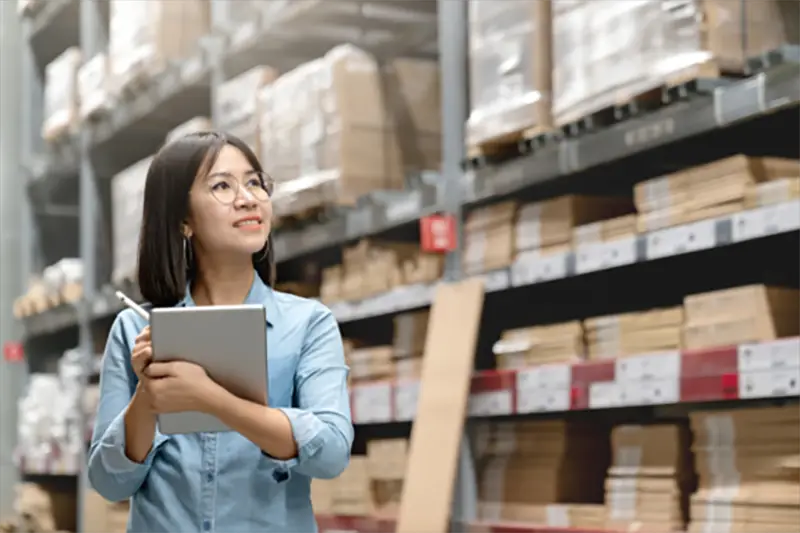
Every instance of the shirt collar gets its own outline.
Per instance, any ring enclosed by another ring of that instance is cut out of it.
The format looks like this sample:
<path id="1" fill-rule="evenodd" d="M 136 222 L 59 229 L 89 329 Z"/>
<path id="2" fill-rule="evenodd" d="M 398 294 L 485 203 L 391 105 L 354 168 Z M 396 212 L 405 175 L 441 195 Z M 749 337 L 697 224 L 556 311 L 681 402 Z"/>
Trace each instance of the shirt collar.
<path id="1" fill-rule="evenodd" d="M 247 296 L 243 303 L 248 304 L 263 305 L 266 310 L 266 318 L 268 326 L 273 327 L 277 318 L 277 307 L 273 289 L 266 285 L 261 279 L 257 272 L 255 272 L 253 283 Z M 179 307 L 192 307 L 196 305 L 191 294 L 191 282 L 187 282 L 184 298 L 178 304 Z"/>

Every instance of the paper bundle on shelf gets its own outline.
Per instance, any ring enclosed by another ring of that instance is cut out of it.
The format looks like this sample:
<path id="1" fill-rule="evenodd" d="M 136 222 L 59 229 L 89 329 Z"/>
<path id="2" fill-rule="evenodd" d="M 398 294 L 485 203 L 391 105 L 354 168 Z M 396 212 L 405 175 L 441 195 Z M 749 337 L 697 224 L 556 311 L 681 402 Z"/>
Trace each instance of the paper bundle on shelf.
<path id="1" fill-rule="evenodd" d="M 79 118 L 78 79 L 78 72 L 82 59 L 80 50 L 75 46 L 66 50 L 50 63 L 45 69 L 44 120 L 41 133 L 45 140 L 53 142 L 77 130 Z"/>
<path id="2" fill-rule="evenodd" d="M 694 436 L 693 448 L 700 487 L 691 499 L 691 522 L 689 533 L 702 533 L 706 531 L 734 531 L 744 533 L 776 533 L 794 530 L 800 522 L 800 471 L 797 466 L 800 455 L 800 411 L 796 405 L 773 407 L 692 413 L 690 417 Z"/>
<path id="3" fill-rule="evenodd" d="M 585 350 L 583 338 L 583 327 L 580 321 L 573 321 L 564 323 L 541 326 L 534 326 L 503 331 L 500 339 L 493 347 L 498 369 L 524 368 L 529 366 L 553 363 L 566 363 L 578 361 L 584 358 Z"/>
<path id="4" fill-rule="evenodd" d="M 609 459 L 609 429 L 601 422 L 585 423 L 561 421 L 528 421 L 483 423 L 477 432 L 474 445 L 478 478 L 479 520 L 493 521 L 554 522 L 554 526 L 569 527 L 570 510 L 553 504 L 598 504 L 601 508 L 603 499 L 603 482 Z M 592 512 L 585 512 L 585 519 L 591 521 Z"/>
<path id="5" fill-rule="evenodd" d="M 695 480 L 691 457 L 689 427 L 677 424 L 661 424 L 650 426 L 618 426 L 612 430 L 612 462 L 606 482 L 606 507 L 607 511 L 606 530 L 626 531 L 634 528 L 655 533 L 668 533 L 685 530 L 688 519 L 689 496 L 694 489 Z"/>
<path id="6" fill-rule="evenodd" d="M 114 92 L 145 81 L 163 71 L 171 61 L 183 59 L 197 49 L 198 40 L 210 31 L 210 4 L 203 0 L 152 0 L 145 2 L 122 0 L 110 0 L 109 61 Z"/>
<path id="7" fill-rule="evenodd" d="M 590 0 L 553 0 L 553 112 L 556 125 L 562 125 L 653 91 L 652 99 L 660 99 L 660 87 L 693 79 L 714 77 L 723 72 L 743 72 L 747 59 L 778 48 L 783 44 L 797 42 L 798 3 L 767 0 L 758 3 L 723 0 L 677 0 L 669 2 L 658 0 L 609 0 L 602 2 Z"/>
<path id="8" fill-rule="evenodd" d="M 113 253 L 113 266 L 111 279 L 113 283 L 118 284 L 131 280 L 135 277 L 138 260 L 138 250 L 140 229 L 141 225 L 145 182 L 149 168 L 153 158 L 149 157 L 127 168 L 112 178 L 111 185 Z"/>
<path id="9" fill-rule="evenodd" d="M 371 347 L 357 348 L 349 351 L 346 355 L 346 360 L 347 364 L 350 368 L 350 375 L 352 382 L 367 382 L 394 378 L 393 346 L 375 346 Z"/>
<path id="10" fill-rule="evenodd" d="M 242 139 L 257 155 L 261 155 L 259 125 L 261 119 L 258 106 L 258 95 L 265 85 L 269 85 L 277 79 L 279 73 L 274 68 L 267 66 L 257 66 L 240 75 L 233 78 L 220 85 L 216 93 L 216 103 L 219 114 L 217 125 L 219 129 L 232 134 Z M 270 159 L 265 159 L 262 164 L 268 163 Z"/>
<path id="11" fill-rule="evenodd" d="M 678 351 L 681 346 L 681 337 L 684 315 L 681 307 L 659 309 L 591 318 L 584 321 L 587 349 L 589 359 L 605 359 L 638 355 L 655 352 Z"/>
<path id="12" fill-rule="evenodd" d="M 526 136 L 527 129 L 537 133 L 551 128 L 551 23 L 550 3 L 546 1 L 498 2 L 487 0 L 474 0 L 469 2 L 470 80 L 471 110 L 466 126 L 467 145 L 471 147 L 494 141 L 511 143 Z"/>
<path id="13" fill-rule="evenodd" d="M 515 243 L 514 222 L 517 210 L 517 202 L 509 201 L 475 209 L 467 217 L 464 229 L 464 239 L 463 266 L 466 274 L 476 274 L 507 267 L 512 263 Z"/>
<path id="14" fill-rule="evenodd" d="M 640 232 L 652 231 L 681 224 L 732 214 L 745 208 L 748 194 L 762 184 L 768 184 L 775 180 L 800 177 L 800 163 L 795 160 L 776 158 L 757 158 L 738 155 L 640 183 L 633 188 L 638 217 L 637 225 Z"/>
<path id="15" fill-rule="evenodd" d="M 684 301 L 686 320 L 683 330 L 683 347 L 689 349 L 697 349 L 710 347 L 735 345 L 750 342 L 767 341 L 800 334 L 800 291 L 793 288 L 770 287 L 763 285 L 751 285 L 687 296 Z"/>
<path id="16" fill-rule="evenodd" d="M 395 367 L 394 375 L 397 379 L 408 380 L 420 379 L 429 319 L 429 310 L 423 310 L 415 312 L 398 314 L 394 318 L 393 354 Z"/>
<path id="17" fill-rule="evenodd" d="M 573 231 L 572 243 L 575 250 L 579 250 L 584 246 L 589 246 L 601 243 L 608 243 L 622 239 L 634 237 L 637 231 L 636 223 L 637 219 L 636 214 L 630 214 L 577 226 Z"/>
<path id="18" fill-rule="evenodd" d="M 629 198 L 621 197 L 568 195 L 553 199 L 525 204 L 520 207 L 515 228 L 516 252 L 537 250 L 541 253 L 561 252 L 571 247 L 575 228 L 596 222 L 623 216 L 633 212 L 633 205 Z M 609 227 L 613 227 L 613 223 L 609 223 Z"/>

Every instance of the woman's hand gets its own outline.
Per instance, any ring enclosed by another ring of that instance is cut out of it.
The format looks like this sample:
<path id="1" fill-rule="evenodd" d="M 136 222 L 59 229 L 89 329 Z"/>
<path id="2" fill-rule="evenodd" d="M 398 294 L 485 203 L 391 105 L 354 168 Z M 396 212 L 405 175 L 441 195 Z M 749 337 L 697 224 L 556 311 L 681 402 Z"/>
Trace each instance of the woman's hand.
<path id="1" fill-rule="evenodd" d="M 150 330 L 150 326 L 146 326 L 135 339 L 135 343 L 131 355 L 131 363 L 135 374 L 141 382 L 144 377 L 144 371 L 151 362 L 153 353 L 152 348 Z"/>
<path id="2" fill-rule="evenodd" d="M 145 378 L 142 384 L 151 408 L 156 414 L 191 411 L 208 412 L 214 393 L 219 386 L 210 378 L 202 367 L 191 363 L 180 361 L 158 362 L 150 363 L 144 371 Z"/>

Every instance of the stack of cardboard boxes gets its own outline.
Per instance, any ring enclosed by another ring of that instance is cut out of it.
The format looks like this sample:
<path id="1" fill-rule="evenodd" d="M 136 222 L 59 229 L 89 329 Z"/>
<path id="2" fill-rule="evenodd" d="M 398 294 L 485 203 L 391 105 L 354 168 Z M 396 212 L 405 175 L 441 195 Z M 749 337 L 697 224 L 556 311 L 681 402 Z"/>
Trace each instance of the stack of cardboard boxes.
<path id="1" fill-rule="evenodd" d="M 655 90 L 654 98 L 660 98 L 660 87 L 692 78 L 717 76 L 722 71 L 743 71 L 747 59 L 775 49 L 788 42 L 796 42 L 798 11 L 797 3 L 768 0 L 758 3 L 723 0 L 678 0 L 669 2 L 616 0 L 599 3 L 591 0 L 553 0 L 553 114 L 556 125 L 562 125 Z"/>
<path id="2" fill-rule="evenodd" d="M 379 516 L 394 519 L 399 508 L 406 468 L 408 449 L 408 441 L 404 439 L 369 440 L 366 455 L 353 455 L 349 465 L 341 476 L 332 480 L 315 479 L 312 483 L 312 498 L 315 514 L 331 514 L 345 516 Z"/>
<path id="3" fill-rule="evenodd" d="M 394 328 L 393 351 L 395 362 L 394 377 L 401 380 L 414 380 L 420 378 L 429 319 L 429 310 L 423 310 L 418 312 L 398 314 L 394 318 Z"/>
<path id="4" fill-rule="evenodd" d="M 163 71 L 171 62 L 189 57 L 198 47 L 199 39 L 208 34 L 210 27 L 210 4 L 203 0 L 155 0 L 147 2 L 131 2 L 127 0 L 110 0 L 110 16 L 109 45 L 108 54 L 112 91 L 116 93 L 143 82 Z"/>
<path id="5" fill-rule="evenodd" d="M 112 178 L 111 185 L 113 253 L 112 264 L 112 274 L 111 279 L 113 283 L 120 284 L 135 278 L 138 261 L 139 236 L 141 227 L 145 184 L 148 171 L 153 158 L 149 157 L 132 165 Z"/>
<path id="6" fill-rule="evenodd" d="M 591 246 L 597 244 L 611 242 L 626 238 L 632 237 L 636 235 L 636 214 L 630 214 L 581 225 L 575 228 L 573 232 L 572 244 L 575 250 L 579 250 L 585 246 Z"/>
<path id="7" fill-rule="evenodd" d="M 377 190 L 403 189 L 407 170 L 438 169 L 439 153 L 438 63 L 419 60 L 399 60 L 384 70 L 369 53 L 350 45 L 341 45 L 334 48 L 322 57 L 287 72 L 259 92 L 261 157 L 268 171 L 277 180 L 273 200 L 276 217 L 292 216 L 331 205 L 352 205 L 362 196 Z"/>
<path id="8" fill-rule="evenodd" d="M 542 326 L 534 326 L 503 331 L 500 339 L 493 347 L 493 351 L 496 357 L 496 365 L 498 369 L 522 368 L 537 365 L 552 363 L 570 363 L 584 359 L 585 352 L 583 336 L 583 328 L 580 321 L 573 321 L 564 323 Z"/>
<path id="9" fill-rule="evenodd" d="M 510 265 L 514 258 L 514 245 L 515 239 L 514 226 L 517 204 L 510 201 L 495 204 L 474 210 L 468 215 L 464 227 L 464 240 L 463 267 L 466 274 L 476 274 L 506 267 Z"/>
<path id="10" fill-rule="evenodd" d="M 608 428 L 601 422 L 588 423 L 559 421 L 527 421 L 486 423 L 481 425 L 476 436 L 475 453 L 479 487 L 479 519 L 489 521 L 516 521 L 569 526 L 569 516 L 590 522 L 598 518 L 598 508 L 602 508 L 604 478 L 609 459 Z"/>
<path id="11" fill-rule="evenodd" d="M 217 128 L 241 138 L 254 151 L 257 156 L 261 156 L 259 128 L 261 116 L 258 104 L 258 95 L 261 90 L 276 80 L 279 72 L 270 66 L 257 66 L 221 84 L 216 91 Z M 268 159 L 262 161 L 262 165 L 268 163 Z"/>
<path id="12" fill-rule="evenodd" d="M 330 267 L 323 269 L 320 291 L 322 301 L 329 304 L 341 301 L 356 301 L 386 292 L 398 286 L 416 283 L 428 283 L 438 279 L 442 268 L 442 259 L 441 255 L 421 253 L 417 243 L 389 242 L 380 242 L 363 239 L 355 245 L 344 249 L 342 265 Z"/>
<path id="13" fill-rule="evenodd" d="M 691 498 L 692 522 L 689 531 L 695 533 L 710 531 L 734 531 L 744 533 L 776 533 L 796 530 L 800 520 L 800 472 L 797 467 L 800 456 L 800 411 L 795 404 L 781 407 L 775 407 L 694 413 L 690 415 L 694 438 L 694 453 L 700 488 Z"/>
<path id="14" fill-rule="evenodd" d="M 760 203 L 760 196 L 770 197 L 770 189 L 780 199 L 791 199 L 800 173 L 800 164 L 795 160 L 775 158 L 756 158 L 737 155 L 728 158 L 639 183 L 634 187 L 634 197 L 638 215 L 637 227 L 639 232 L 652 231 L 686 223 L 732 214 Z M 776 180 L 784 185 L 772 186 L 768 184 Z"/>
<path id="15" fill-rule="evenodd" d="M 549 2 L 497 2 L 486 0 L 477 0 L 469 2 L 469 43 L 471 111 L 466 125 L 467 145 L 473 148 L 497 140 L 520 138 L 525 130 L 547 131 L 551 125 L 551 15 Z"/>
<path id="16" fill-rule="evenodd" d="M 750 285 L 688 296 L 684 302 L 686 321 L 683 330 L 683 346 L 687 349 L 697 349 L 771 340 L 800 334 L 800 293 L 797 289 L 772 287 L 761 285 Z"/>
<path id="17" fill-rule="evenodd" d="M 679 350 L 681 343 L 681 327 L 683 323 L 683 309 L 679 307 L 668 308 L 591 318 L 584 320 L 588 359 L 605 359 L 629 356 L 652 352 Z"/>
<path id="18" fill-rule="evenodd" d="M 634 208 L 630 199 L 623 197 L 609 197 L 569 195 L 552 199 L 526 204 L 520 207 L 516 222 L 515 233 L 515 249 L 517 253 L 533 258 L 554 253 L 564 253 L 572 248 L 574 239 L 573 235 L 577 228 L 598 222 L 617 218 L 632 213 Z M 619 234 L 618 226 L 625 226 L 617 222 L 608 222 L 609 235 Z"/>
<path id="19" fill-rule="evenodd" d="M 663 424 L 650 426 L 617 426 L 611 434 L 613 461 L 606 480 L 607 529 L 621 531 L 635 529 L 656 533 L 669 533 L 675 531 L 683 531 L 688 521 L 688 497 L 694 489 L 695 482 L 690 449 L 690 434 L 688 426 L 676 424 Z"/>

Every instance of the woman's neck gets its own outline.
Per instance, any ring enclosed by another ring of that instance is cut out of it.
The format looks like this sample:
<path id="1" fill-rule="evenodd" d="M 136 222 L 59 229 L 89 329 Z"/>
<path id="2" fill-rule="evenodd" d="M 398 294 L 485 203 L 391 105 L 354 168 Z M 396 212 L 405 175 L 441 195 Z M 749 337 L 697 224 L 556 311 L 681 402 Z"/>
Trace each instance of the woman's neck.
<path id="1" fill-rule="evenodd" d="M 192 297 L 197 306 L 214 305 L 239 305 L 245 301 L 251 289 L 255 274 L 253 266 L 248 257 L 246 262 L 242 261 L 209 264 L 208 260 L 199 262 L 196 276 L 191 288 Z"/>

